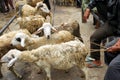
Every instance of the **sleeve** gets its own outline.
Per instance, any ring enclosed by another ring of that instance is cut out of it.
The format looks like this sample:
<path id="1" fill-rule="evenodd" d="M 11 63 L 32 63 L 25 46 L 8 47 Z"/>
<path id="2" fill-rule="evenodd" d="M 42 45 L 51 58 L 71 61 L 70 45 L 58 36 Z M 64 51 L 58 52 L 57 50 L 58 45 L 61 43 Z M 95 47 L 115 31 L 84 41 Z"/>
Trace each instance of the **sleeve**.
<path id="1" fill-rule="evenodd" d="M 118 0 L 118 9 L 117 7 L 118 11 L 117 10 L 118 13 L 118 26 L 120 29 L 120 1 Z"/>
<path id="2" fill-rule="evenodd" d="M 88 6 L 90 0 L 82 0 L 82 6 L 84 12 Z"/>
<path id="3" fill-rule="evenodd" d="M 91 0 L 88 5 L 88 7 L 90 10 L 94 8 L 95 6 L 96 8 L 96 1 L 95 0 Z"/>

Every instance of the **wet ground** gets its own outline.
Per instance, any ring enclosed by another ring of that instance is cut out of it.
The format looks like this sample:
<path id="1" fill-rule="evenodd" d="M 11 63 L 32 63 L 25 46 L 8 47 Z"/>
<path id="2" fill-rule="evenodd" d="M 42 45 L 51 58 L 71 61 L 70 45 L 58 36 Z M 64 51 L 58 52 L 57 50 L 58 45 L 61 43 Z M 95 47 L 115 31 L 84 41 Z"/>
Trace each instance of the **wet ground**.
<path id="1" fill-rule="evenodd" d="M 90 18 L 89 18 L 87 23 L 83 24 L 82 22 L 81 24 L 81 10 L 80 8 L 72 7 L 55 6 L 55 7 L 56 8 L 51 11 L 54 12 L 54 17 L 53 15 L 54 23 L 55 27 L 56 25 L 60 25 L 61 23 L 66 22 L 73 20 L 77 20 L 79 22 L 80 26 L 80 32 L 84 41 L 86 45 L 86 47 L 89 51 L 89 39 L 90 35 L 95 31 L 93 24 L 92 17 L 91 15 Z M 26 80 L 44 80 L 45 78 L 45 73 L 43 72 L 40 74 L 38 74 L 39 70 L 37 69 L 36 68 L 33 64 L 23 63 L 25 64 L 21 63 L 18 63 L 15 65 L 15 69 L 22 75 L 23 75 L 23 79 Z M 83 80 L 85 79 L 81 77 L 82 73 L 77 67 L 72 67 L 74 68 L 70 69 L 68 73 L 65 73 L 65 71 L 52 69 L 52 80 Z M 106 65 L 104 65 L 104 61 L 103 63 L 103 68 L 89 68 L 88 70 L 88 74 L 89 80 L 103 80 L 104 75 L 106 70 Z M 4 75 L 5 76 L 1 79 L 0 80 L 20 80 L 18 79 L 6 68 L 6 64 L 4 64 L 2 68 L 2 72 Z M 1 13 L 0 14 L 0 27 L 3 27 L 10 19 L 14 14 L 14 10 L 10 10 L 12 11 L 10 12 L 6 15 L 5 15 Z M 19 24 L 18 26 L 15 20 L 10 26 L 5 32 L 6 32 L 19 29 Z M 102 57 L 101 56 L 102 62 L 103 60 L 103 53 L 101 50 L 101 55 Z"/>

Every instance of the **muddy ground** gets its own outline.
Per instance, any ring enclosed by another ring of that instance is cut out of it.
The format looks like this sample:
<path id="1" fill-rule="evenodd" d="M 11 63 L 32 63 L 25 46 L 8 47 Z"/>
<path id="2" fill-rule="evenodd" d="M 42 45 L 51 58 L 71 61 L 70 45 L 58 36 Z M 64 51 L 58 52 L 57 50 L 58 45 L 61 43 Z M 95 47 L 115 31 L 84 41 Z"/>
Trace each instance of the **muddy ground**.
<path id="1" fill-rule="evenodd" d="M 83 24 L 82 22 L 81 24 L 81 10 L 80 8 L 72 7 L 59 6 L 55 6 L 55 7 L 56 8 L 51 11 L 54 12 L 54 18 L 53 16 L 54 22 L 55 27 L 56 25 L 60 25 L 61 23 L 66 22 L 73 20 L 77 20 L 79 22 L 80 26 L 80 32 L 84 41 L 86 45 L 86 47 L 89 51 L 89 38 L 90 36 L 94 31 L 95 30 L 93 25 L 92 16 L 89 17 L 91 18 L 89 18 L 87 23 Z M 40 74 L 38 74 L 38 71 L 40 70 L 36 69 L 36 68 L 33 64 L 23 63 L 25 64 L 21 63 L 17 63 L 15 66 L 15 68 L 22 76 L 23 74 L 23 79 L 26 80 L 44 80 L 45 76 L 45 73 L 43 72 Z M 81 77 L 82 73 L 77 67 L 72 67 L 74 68 L 70 69 L 68 73 L 65 73 L 65 71 L 52 69 L 52 80 L 83 80 L 85 79 Z M 89 80 L 103 80 L 104 75 L 106 70 L 106 66 L 103 62 L 103 68 L 92 68 L 94 69 L 90 68 L 88 70 L 88 74 Z M 6 15 L 5 15 L 1 13 L 0 14 L 0 27 L 3 27 L 10 19 L 15 13 L 15 12 L 16 11 L 12 10 Z M 2 68 L 2 72 L 4 75 L 5 76 L 1 79 L 0 80 L 20 80 L 14 76 L 11 72 L 7 70 L 6 65 L 5 63 Z M 5 32 L 11 31 L 14 30 L 18 30 L 19 28 L 19 24 L 18 26 L 15 20 Z M 102 60 L 103 61 L 103 52 L 101 52 Z"/>

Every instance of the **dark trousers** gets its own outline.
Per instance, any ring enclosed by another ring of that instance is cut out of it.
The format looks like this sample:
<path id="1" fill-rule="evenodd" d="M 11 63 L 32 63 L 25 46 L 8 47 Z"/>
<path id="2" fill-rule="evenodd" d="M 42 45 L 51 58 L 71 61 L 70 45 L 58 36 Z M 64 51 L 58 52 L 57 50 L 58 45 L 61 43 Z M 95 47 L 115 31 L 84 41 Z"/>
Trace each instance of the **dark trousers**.
<path id="1" fill-rule="evenodd" d="M 6 9 L 5 10 L 5 5 L 4 0 L 0 0 L 1 12 L 4 13 L 5 13 Z"/>
<path id="2" fill-rule="evenodd" d="M 77 0 L 77 7 L 81 7 L 81 0 Z"/>
<path id="3" fill-rule="evenodd" d="M 9 4 L 13 10 L 14 9 L 13 2 L 13 0 L 4 0 L 5 2 L 6 8 L 7 6 L 7 10 L 9 10 Z"/>
<path id="4" fill-rule="evenodd" d="M 119 55 L 120 52 L 116 52 L 112 53 L 108 52 L 105 52 L 105 62 L 108 66 L 108 68 L 105 75 L 104 80 L 120 80 L 120 53 Z M 118 39 L 116 39 L 111 42 L 107 44 L 107 47 L 109 47 L 113 45 L 117 42 Z"/>
<path id="5" fill-rule="evenodd" d="M 90 48 L 93 49 L 100 49 L 100 46 L 99 46 L 101 42 L 101 41 L 110 36 L 115 36 L 114 32 L 115 34 L 115 31 L 114 26 L 109 26 L 107 22 L 104 24 L 104 25 L 99 28 L 91 35 L 90 40 Z M 100 60 L 100 51 L 96 52 L 92 52 L 91 51 L 90 56 L 96 60 Z"/>

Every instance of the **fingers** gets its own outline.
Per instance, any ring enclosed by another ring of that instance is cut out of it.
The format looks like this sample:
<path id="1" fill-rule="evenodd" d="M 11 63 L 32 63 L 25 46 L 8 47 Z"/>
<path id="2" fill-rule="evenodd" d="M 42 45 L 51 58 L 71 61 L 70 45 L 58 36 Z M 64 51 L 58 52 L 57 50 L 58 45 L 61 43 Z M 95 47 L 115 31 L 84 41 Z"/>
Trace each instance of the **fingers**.
<path id="1" fill-rule="evenodd" d="M 86 21 L 89 17 L 90 13 L 90 9 L 87 8 L 84 13 L 84 18 Z"/>

